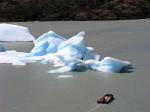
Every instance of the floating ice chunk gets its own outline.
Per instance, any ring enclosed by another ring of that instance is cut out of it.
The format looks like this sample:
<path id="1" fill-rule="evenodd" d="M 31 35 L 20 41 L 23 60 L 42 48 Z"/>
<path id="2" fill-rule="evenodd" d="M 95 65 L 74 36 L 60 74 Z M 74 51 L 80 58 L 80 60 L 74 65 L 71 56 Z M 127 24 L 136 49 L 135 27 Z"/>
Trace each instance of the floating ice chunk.
<path id="1" fill-rule="evenodd" d="M 4 52 L 5 50 L 5 48 L 4 48 L 2 43 L 0 41 L 0 52 Z"/>
<path id="2" fill-rule="evenodd" d="M 18 25 L 6 24 L 2 23 L 4 24 L 0 24 L 0 41 L 30 41 L 34 40 L 34 38 L 30 33 L 27 27 L 19 26 Z"/>
<path id="3" fill-rule="evenodd" d="M 94 48 L 92 47 L 87 47 L 85 48 L 89 51 L 94 51 Z"/>
<path id="4" fill-rule="evenodd" d="M 8 51 L 4 52 L 0 52 L 0 63 L 10 63 L 14 65 L 24 65 L 26 64 L 22 61 L 23 59 L 28 53 L 21 52 L 11 51 Z"/>
<path id="5" fill-rule="evenodd" d="M 44 55 L 48 53 L 55 53 L 57 50 L 58 45 L 66 39 L 60 36 L 54 32 L 52 31 L 50 31 L 46 33 L 41 36 L 35 41 L 35 45 L 33 49 L 31 51 L 31 56 L 39 56 Z"/>
<path id="6" fill-rule="evenodd" d="M 58 50 L 56 54 L 58 55 L 70 57 L 77 58 L 79 59 L 82 58 L 85 50 L 86 49 L 84 41 L 84 37 L 82 37 L 86 34 L 83 32 L 78 33 L 76 36 L 75 36 L 63 42 L 58 46 Z"/>
<path id="7" fill-rule="evenodd" d="M 55 78 L 58 78 L 60 79 L 65 78 L 72 78 L 74 76 L 70 75 L 60 75 Z"/>
<path id="8" fill-rule="evenodd" d="M 116 59 L 109 57 L 105 57 L 103 60 L 99 61 L 100 55 L 97 54 L 93 52 L 94 48 L 90 47 L 86 47 L 84 40 L 85 32 L 82 31 L 71 38 L 67 40 L 59 35 L 52 31 L 48 31 L 50 32 L 44 34 L 34 41 L 35 45 L 33 49 L 32 49 L 30 53 L 19 52 L 13 51 L 9 51 L 3 52 L 4 50 L 2 45 L 0 42 L 0 63 L 12 63 L 12 65 L 24 65 L 28 62 L 35 62 L 40 61 L 43 63 L 51 63 L 55 65 L 53 66 L 62 66 L 62 67 L 55 70 L 50 70 L 49 73 L 60 73 L 72 71 L 78 71 L 82 70 L 82 67 L 86 69 L 90 69 L 98 71 L 107 72 L 120 72 L 121 69 L 130 65 L 130 62 L 128 62 Z M 58 78 L 63 78 L 66 76 L 61 76 Z"/>
<path id="9" fill-rule="evenodd" d="M 87 60 L 85 63 L 88 69 L 89 67 L 90 69 L 104 72 L 117 73 L 121 71 L 122 68 L 123 70 L 123 68 L 128 66 L 129 64 L 130 66 L 130 62 L 124 61 L 109 57 L 105 57 L 104 59 L 100 61 L 92 60 Z"/>
<path id="10" fill-rule="evenodd" d="M 128 66 L 129 64 L 130 66 L 130 62 L 124 61 L 117 59 L 109 57 L 106 57 L 101 61 L 100 66 L 98 69 L 98 70 L 106 72 L 113 72 L 117 73 L 121 71 L 122 68 L 123 70 L 123 68 Z"/>
<path id="11" fill-rule="evenodd" d="M 47 73 L 60 73 L 73 71 L 71 70 L 73 69 L 69 66 L 64 66 L 60 68 L 55 70 L 51 70 Z"/>

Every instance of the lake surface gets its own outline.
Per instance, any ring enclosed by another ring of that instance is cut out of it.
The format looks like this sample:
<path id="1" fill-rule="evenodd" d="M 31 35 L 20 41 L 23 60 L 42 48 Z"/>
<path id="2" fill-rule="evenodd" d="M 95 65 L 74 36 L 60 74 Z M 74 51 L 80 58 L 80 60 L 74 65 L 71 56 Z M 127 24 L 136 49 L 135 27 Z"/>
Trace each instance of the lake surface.
<path id="1" fill-rule="evenodd" d="M 149 99 L 150 89 L 150 74 L 149 70 L 150 66 L 150 20 L 145 18 L 144 20 L 116 21 L 74 21 L 62 22 L 23 22 L 11 23 L 29 27 L 30 32 L 36 37 L 37 37 L 50 30 L 52 30 L 68 38 L 83 30 L 86 32 L 86 41 L 88 46 L 94 47 L 96 52 L 100 54 L 102 58 L 108 56 L 119 59 L 129 61 L 133 64 L 134 69 L 130 71 L 125 73 L 107 74 L 106 73 L 88 70 L 83 72 L 72 72 L 56 74 L 48 74 L 48 71 L 54 68 L 50 65 L 38 63 L 29 63 L 25 66 L 13 66 L 9 64 L 0 64 L 0 112 L 147 112 L 149 111 L 150 97 Z M 19 51 L 28 52 L 32 49 L 33 45 L 31 42 L 5 42 L 4 45 L 8 50 L 15 50 Z M 102 96 L 108 93 L 114 94 L 115 100 L 111 104 L 107 105 L 97 105 L 97 97 Z M 62 75 L 72 76 L 70 77 L 63 77 Z"/>

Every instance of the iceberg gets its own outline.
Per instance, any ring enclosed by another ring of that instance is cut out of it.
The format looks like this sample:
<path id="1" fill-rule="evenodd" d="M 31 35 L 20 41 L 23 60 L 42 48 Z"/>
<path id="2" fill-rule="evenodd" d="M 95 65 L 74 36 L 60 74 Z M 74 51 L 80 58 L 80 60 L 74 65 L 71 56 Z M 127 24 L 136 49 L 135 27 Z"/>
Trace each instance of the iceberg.
<path id="1" fill-rule="evenodd" d="M 91 70 L 104 72 L 111 73 L 116 73 L 121 72 L 121 71 L 124 67 L 128 67 L 132 63 L 125 61 L 124 61 L 110 57 L 105 57 L 104 59 L 100 60 L 100 55 L 94 52 L 94 48 L 92 47 L 87 47 L 84 40 L 85 38 L 85 33 L 86 32 L 82 31 L 78 33 L 74 36 L 68 39 L 65 38 L 52 31 L 48 31 L 50 32 L 45 33 L 38 38 L 34 41 L 34 46 L 30 53 L 11 51 L 5 51 L 1 43 L 0 44 L 0 63 L 10 63 L 13 65 L 25 65 L 26 63 L 37 62 L 37 61 L 46 64 L 53 64 L 55 68 L 56 67 L 61 67 L 49 71 L 49 73 L 60 73 L 74 71 L 79 71 L 83 69 L 81 68 L 87 69 L 91 69 Z"/>
<path id="2" fill-rule="evenodd" d="M 110 57 L 105 57 L 104 59 L 100 61 L 94 60 L 87 60 L 85 63 L 87 68 L 98 71 L 106 72 L 111 73 L 118 73 L 125 67 L 127 67 L 131 65 L 131 63 L 126 61 L 124 61 Z"/>
<path id="3" fill-rule="evenodd" d="M 0 41 L 33 41 L 34 39 L 34 38 L 30 33 L 27 27 L 19 26 L 20 25 L 7 24 L 3 23 L 1 24 L 0 25 Z"/>
<path id="4" fill-rule="evenodd" d="M 83 67 L 87 69 L 91 69 L 91 70 L 104 72 L 109 73 L 117 73 L 121 72 L 121 70 L 125 67 L 129 67 L 127 66 L 131 65 L 131 63 L 126 61 L 124 61 L 110 57 L 106 57 L 102 60 L 101 61 L 95 60 L 90 60 L 84 61 L 82 60 L 69 57 L 61 57 L 62 60 L 61 60 L 64 64 L 64 66 L 55 70 L 50 70 L 49 73 L 58 73 L 67 72 L 80 70 L 80 67 Z"/>

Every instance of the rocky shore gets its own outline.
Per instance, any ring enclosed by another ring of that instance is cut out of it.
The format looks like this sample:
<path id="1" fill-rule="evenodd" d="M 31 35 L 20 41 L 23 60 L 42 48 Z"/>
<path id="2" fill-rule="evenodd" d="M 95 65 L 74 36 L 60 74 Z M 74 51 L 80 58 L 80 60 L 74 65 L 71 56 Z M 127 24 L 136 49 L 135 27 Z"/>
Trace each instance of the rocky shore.
<path id="1" fill-rule="evenodd" d="M 75 21 L 84 20 L 110 20 L 135 19 L 139 19 L 150 18 L 150 1 L 148 0 L 0 0 L 0 20 L 1 22 L 12 21 L 46 21 L 61 20 L 59 21 L 66 20 L 77 20 Z"/>

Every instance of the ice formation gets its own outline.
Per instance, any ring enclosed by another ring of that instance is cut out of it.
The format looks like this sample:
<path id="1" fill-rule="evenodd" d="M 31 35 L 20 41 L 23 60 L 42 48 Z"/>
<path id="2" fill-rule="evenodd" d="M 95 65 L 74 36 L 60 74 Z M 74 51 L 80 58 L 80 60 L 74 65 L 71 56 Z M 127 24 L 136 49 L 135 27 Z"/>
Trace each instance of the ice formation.
<path id="1" fill-rule="evenodd" d="M 29 53 L 20 52 L 12 51 L 6 51 L 4 52 L 0 52 L 0 63 L 11 63 L 13 65 L 25 65 L 25 60 L 27 59 L 23 58 Z"/>
<path id="2" fill-rule="evenodd" d="M 3 23 L 1 24 L 0 25 L 0 41 L 30 41 L 34 40 L 34 38 L 30 33 L 27 27 L 25 27 L 17 25 L 7 24 Z"/>
<path id="3" fill-rule="evenodd" d="M 85 32 L 83 31 L 68 39 L 65 38 L 52 31 L 50 31 L 42 35 L 34 41 L 34 46 L 30 53 L 19 52 L 13 51 L 0 52 L 0 63 L 11 63 L 14 65 L 24 65 L 28 62 L 32 62 L 41 61 L 41 63 L 47 63 L 54 64 L 54 66 L 60 66 L 60 68 L 54 70 L 50 70 L 49 73 L 59 73 L 73 71 L 80 70 L 80 67 L 84 67 L 86 69 L 90 69 L 92 70 L 105 72 L 114 73 L 120 72 L 121 69 L 130 65 L 130 62 L 128 62 L 116 59 L 109 57 L 105 57 L 104 59 L 100 60 L 100 56 L 96 53 L 94 53 L 94 48 L 86 46 L 86 44 L 84 40 L 85 38 Z M 19 31 L 14 33 L 20 33 L 20 34 L 16 34 L 17 36 L 13 35 L 13 36 L 18 38 L 18 36 L 18 35 L 22 35 L 20 29 L 17 30 Z M 7 36 L 9 35 L 5 34 L 7 38 Z M 0 31 L 2 31 L 1 28 Z"/>
<path id="4" fill-rule="evenodd" d="M 35 41 L 34 47 L 31 51 L 31 56 L 41 56 L 49 53 L 53 53 L 57 52 L 58 45 L 65 40 L 67 39 L 64 38 L 52 31 L 50 31 L 42 35 L 36 40 Z"/>
<path id="5" fill-rule="evenodd" d="M 130 62 L 124 61 L 110 57 L 105 57 L 103 60 L 99 61 L 93 60 L 89 60 L 85 61 L 85 65 L 88 66 L 86 67 L 93 70 L 105 72 L 116 73 L 120 72 L 123 68 L 129 66 L 130 64 Z"/>

